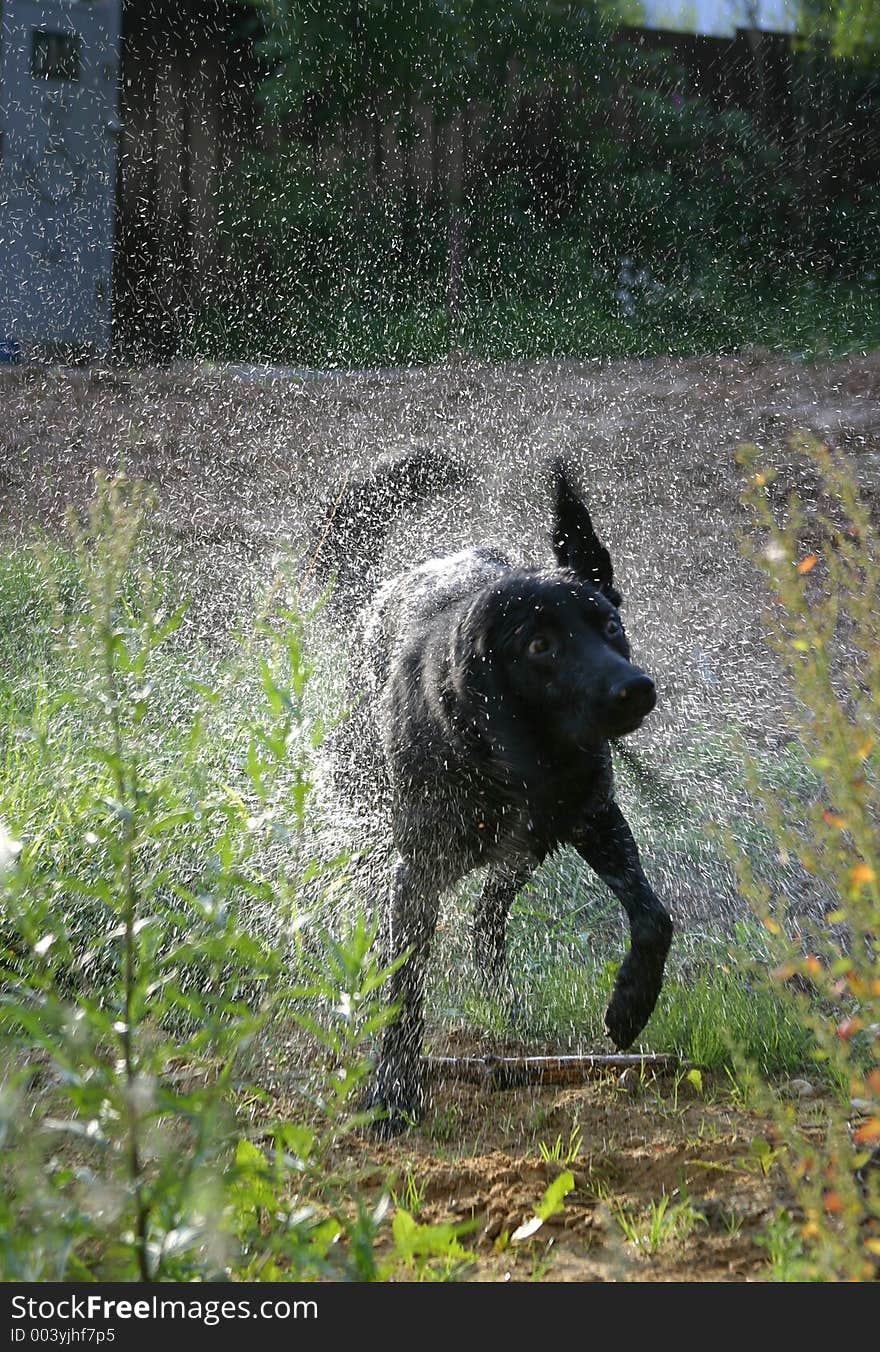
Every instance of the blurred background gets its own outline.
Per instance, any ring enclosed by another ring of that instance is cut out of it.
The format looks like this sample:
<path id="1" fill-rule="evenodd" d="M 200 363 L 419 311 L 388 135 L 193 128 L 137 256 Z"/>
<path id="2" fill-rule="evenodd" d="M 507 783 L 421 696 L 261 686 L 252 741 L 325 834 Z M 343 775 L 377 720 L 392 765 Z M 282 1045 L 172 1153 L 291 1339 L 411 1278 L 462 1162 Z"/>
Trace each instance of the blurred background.
<path id="1" fill-rule="evenodd" d="M 313 7 L 296 0 L 3 0 L 0 342 L 5 360 L 49 347 L 163 360 L 181 356 L 225 356 L 326 368 L 423 363 L 462 349 L 484 357 L 686 355 L 759 344 L 813 356 L 866 350 L 877 344 L 879 0 L 595 0 L 588 4 L 541 0 L 329 0 Z"/>

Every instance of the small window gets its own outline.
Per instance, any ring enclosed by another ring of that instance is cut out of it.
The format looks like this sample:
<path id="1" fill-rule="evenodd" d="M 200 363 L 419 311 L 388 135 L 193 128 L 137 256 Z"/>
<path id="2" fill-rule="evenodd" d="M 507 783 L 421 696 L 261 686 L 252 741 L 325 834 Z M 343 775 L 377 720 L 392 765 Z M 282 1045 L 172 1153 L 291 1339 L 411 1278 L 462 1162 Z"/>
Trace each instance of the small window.
<path id="1" fill-rule="evenodd" d="M 42 30 L 32 30 L 32 50 L 31 69 L 33 78 L 57 81 L 78 81 L 80 77 L 81 40 L 79 36 L 64 32 L 53 32 Z"/>

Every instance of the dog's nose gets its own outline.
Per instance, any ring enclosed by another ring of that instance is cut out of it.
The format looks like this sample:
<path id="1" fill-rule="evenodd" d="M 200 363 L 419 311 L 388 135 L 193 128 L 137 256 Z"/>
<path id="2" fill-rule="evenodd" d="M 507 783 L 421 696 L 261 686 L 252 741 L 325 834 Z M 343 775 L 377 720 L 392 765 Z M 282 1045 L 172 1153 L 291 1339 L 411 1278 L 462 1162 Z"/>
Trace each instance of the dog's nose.
<path id="1" fill-rule="evenodd" d="M 617 684 L 611 691 L 612 699 L 634 713 L 644 714 L 653 709 L 656 703 L 656 688 L 653 679 L 645 673 L 641 673 Z"/>

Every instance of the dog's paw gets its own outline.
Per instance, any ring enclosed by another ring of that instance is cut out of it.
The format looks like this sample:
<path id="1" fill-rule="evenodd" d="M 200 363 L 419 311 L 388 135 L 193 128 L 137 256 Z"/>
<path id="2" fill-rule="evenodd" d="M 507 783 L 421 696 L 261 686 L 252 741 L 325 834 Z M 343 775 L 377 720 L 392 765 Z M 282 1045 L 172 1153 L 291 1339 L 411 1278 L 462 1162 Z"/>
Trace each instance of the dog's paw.
<path id="1" fill-rule="evenodd" d="M 403 1112 L 388 1108 L 380 1108 L 370 1124 L 369 1130 L 374 1137 L 381 1141 L 389 1141 L 418 1125 L 418 1116 L 408 1112 Z"/>
<path id="2" fill-rule="evenodd" d="M 421 1118 L 421 1108 L 418 1095 L 404 1096 L 398 1094 L 385 1095 L 377 1088 L 372 1091 L 361 1101 L 360 1112 L 367 1120 L 367 1129 L 374 1136 L 381 1140 L 389 1140 L 416 1126 Z"/>
<path id="3" fill-rule="evenodd" d="M 630 1047 L 647 1023 L 655 1007 L 662 985 L 665 953 L 659 954 L 653 951 L 631 950 L 621 968 L 605 1018 L 606 1029 L 615 1046 L 622 1051 Z"/>
<path id="4" fill-rule="evenodd" d="M 626 992 L 616 992 L 606 1012 L 605 1021 L 605 1029 L 618 1051 L 626 1051 L 632 1044 L 647 1022 L 653 1007 L 649 1008 L 646 1013 L 642 1007 L 642 1002 L 632 1000 Z"/>

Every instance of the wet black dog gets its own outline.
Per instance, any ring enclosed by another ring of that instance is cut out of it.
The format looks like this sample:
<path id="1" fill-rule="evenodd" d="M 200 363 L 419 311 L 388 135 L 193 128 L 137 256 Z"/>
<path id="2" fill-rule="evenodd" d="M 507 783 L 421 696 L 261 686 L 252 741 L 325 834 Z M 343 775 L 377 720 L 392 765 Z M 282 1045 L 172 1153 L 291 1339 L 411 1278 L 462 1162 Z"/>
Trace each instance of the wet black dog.
<path id="1" fill-rule="evenodd" d="M 505 932 L 509 907 L 537 865 L 558 845 L 571 844 L 618 897 L 628 916 L 631 940 L 606 1015 L 606 1028 L 617 1047 L 629 1047 L 651 1015 L 661 987 L 672 931 L 671 919 L 646 880 L 629 826 L 615 802 L 609 741 L 633 732 L 656 705 L 654 680 L 631 662 L 608 552 L 597 538 L 587 509 L 559 461 L 552 468 L 555 508 L 552 542 L 557 566 L 520 568 L 490 550 L 476 549 L 425 562 L 383 584 L 365 611 L 354 649 L 353 682 L 361 701 L 351 724 L 354 781 L 368 794 L 386 793 L 397 854 L 385 927 L 388 957 L 411 954 L 390 980 L 389 996 L 401 1010 L 385 1034 L 370 1102 L 384 1113 L 378 1129 L 390 1134 L 417 1119 L 422 1101 L 420 1054 L 423 1029 L 423 982 L 441 894 L 474 868 L 487 867 L 473 922 L 475 961 L 489 980 L 500 984 L 505 974 Z"/>

